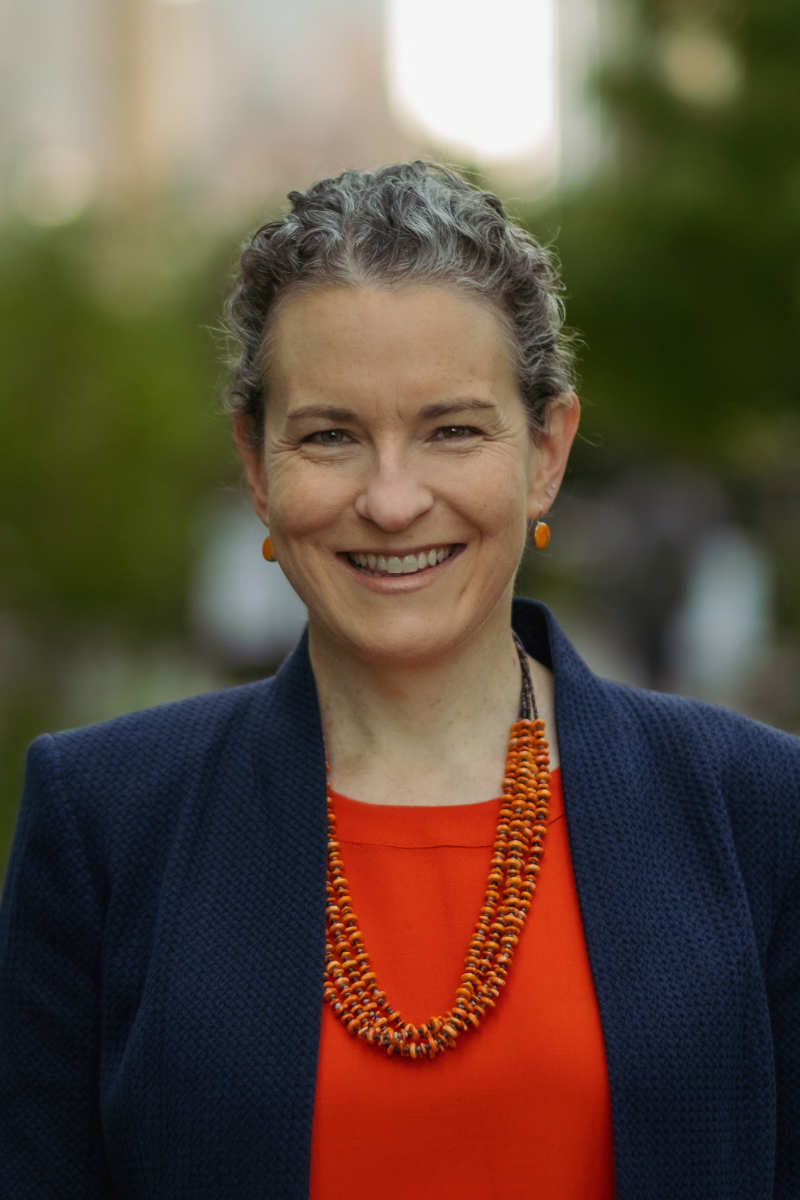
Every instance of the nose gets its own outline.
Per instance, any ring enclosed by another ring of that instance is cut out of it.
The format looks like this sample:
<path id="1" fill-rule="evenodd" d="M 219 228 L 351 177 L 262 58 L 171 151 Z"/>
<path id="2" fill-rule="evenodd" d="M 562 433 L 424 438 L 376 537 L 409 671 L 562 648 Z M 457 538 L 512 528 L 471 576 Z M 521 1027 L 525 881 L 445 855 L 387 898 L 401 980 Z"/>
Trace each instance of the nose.
<path id="1" fill-rule="evenodd" d="M 433 506 L 433 492 L 411 463 L 396 455 L 377 455 L 355 501 L 355 508 L 358 515 L 388 532 L 398 532 L 407 528 L 419 517 L 425 514 Z"/>

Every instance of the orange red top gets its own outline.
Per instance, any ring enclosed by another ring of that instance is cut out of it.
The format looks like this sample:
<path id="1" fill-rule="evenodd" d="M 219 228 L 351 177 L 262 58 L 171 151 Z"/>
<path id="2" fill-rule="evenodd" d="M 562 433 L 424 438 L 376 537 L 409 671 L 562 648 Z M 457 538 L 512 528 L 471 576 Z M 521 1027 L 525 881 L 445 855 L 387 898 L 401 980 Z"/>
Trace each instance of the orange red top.
<path id="1" fill-rule="evenodd" d="M 454 1049 L 432 1061 L 391 1058 L 349 1035 L 326 1003 L 323 1008 L 311 1160 L 310 1200 L 409 1200 L 438 1200 L 452 1194 L 463 1200 L 536 1196 L 537 1200 L 610 1200 L 613 1196 L 611 1114 L 602 1037 L 569 856 L 559 770 L 551 775 L 552 798 L 540 880 L 503 994 L 477 1030 L 463 1033 Z M 381 806 L 362 803 L 334 793 L 338 838 L 356 912 L 377 977 L 391 1004 L 415 1024 L 451 1007 L 485 888 L 500 802 L 440 807 Z"/>

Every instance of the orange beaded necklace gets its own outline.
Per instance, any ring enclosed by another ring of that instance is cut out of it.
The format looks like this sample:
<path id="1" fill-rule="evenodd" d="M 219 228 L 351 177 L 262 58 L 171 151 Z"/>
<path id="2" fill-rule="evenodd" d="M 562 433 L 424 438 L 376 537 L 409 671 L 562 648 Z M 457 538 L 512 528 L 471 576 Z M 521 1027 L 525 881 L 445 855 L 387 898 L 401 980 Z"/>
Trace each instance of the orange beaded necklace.
<path id="1" fill-rule="evenodd" d="M 474 929 L 452 1007 L 443 1016 L 435 1016 L 419 1027 L 407 1022 L 391 1006 L 377 982 L 353 906 L 337 839 L 332 789 L 327 785 L 328 847 L 324 997 L 350 1033 L 389 1055 L 431 1060 L 456 1046 L 460 1034 L 478 1026 L 482 1017 L 499 999 L 536 887 L 545 836 L 550 795 L 548 745 L 544 733 L 544 723 L 538 716 L 527 658 L 520 640 L 514 635 L 522 676 L 519 717 L 510 730 L 501 805 L 484 900 Z"/>

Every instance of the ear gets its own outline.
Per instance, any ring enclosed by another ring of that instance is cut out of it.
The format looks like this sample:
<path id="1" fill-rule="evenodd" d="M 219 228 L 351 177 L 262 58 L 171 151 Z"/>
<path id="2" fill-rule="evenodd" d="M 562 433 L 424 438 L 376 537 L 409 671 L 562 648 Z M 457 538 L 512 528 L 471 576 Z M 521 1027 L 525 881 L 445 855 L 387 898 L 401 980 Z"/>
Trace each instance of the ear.
<path id="1" fill-rule="evenodd" d="M 252 504 L 257 514 L 265 525 L 268 525 L 267 485 L 264 465 L 263 446 L 254 444 L 250 436 L 250 430 L 246 420 L 240 415 L 234 416 L 233 427 L 234 441 L 241 460 Z"/>
<path id="2" fill-rule="evenodd" d="M 546 430 L 534 434 L 531 439 L 530 469 L 528 501 L 528 518 L 532 520 L 540 518 L 552 505 L 560 487 L 566 468 L 571 448 L 578 428 L 580 417 L 580 403 L 574 391 L 563 395 L 550 405 Z"/>

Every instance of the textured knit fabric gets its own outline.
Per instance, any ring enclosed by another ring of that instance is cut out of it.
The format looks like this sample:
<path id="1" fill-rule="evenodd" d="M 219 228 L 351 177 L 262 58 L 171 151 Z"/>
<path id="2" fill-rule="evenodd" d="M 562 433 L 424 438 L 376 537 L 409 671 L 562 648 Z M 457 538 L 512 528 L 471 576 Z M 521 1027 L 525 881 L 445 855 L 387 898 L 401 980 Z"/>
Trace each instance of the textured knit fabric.
<path id="1" fill-rule="evenodd" d="M 504 1200 L 524 1192 L 538 1200 L 611 1200 L 613 1193 L 611 1114 L 600 1025 L 570 865 L 558 770 L 554 773 L 545 853 L 533 904 L 501 1000 L 476 1031 L 463 1036 L 454 1051 L 429 1064 L 388 1057 L 350 1036 L 326 1003 L 323 1008 L 312 1145 L 311 1200 L 443 1200 Z M 435 807 L 370 805 L 335 795 L 337 830 L 350 890 L 374 969 L 393 1006 L 415 1024 L 450 1008 L 485 888 L 501 802 Z"/>
<path id="2" fill-rule="evenodd" d="M 0 919 L 0 1195 L 20 1200 L 173 1200 L 299 1200 L 307 1195 L 322 997 L 325 888 L 325 765 L 317 700 L 305 637 L 275 679 L 167 706 L 33 742 Z M 589 671 L 544 608 L 517 602 L 514 621 L 529 652 L 553 668 L 564 800 L 572 863 L 602 1026 L 611 1100 L 616 1200 L 796 1200 L 800 1194 L 800 744 L 797 739 L 716 708 L 603 681 Z"/>

